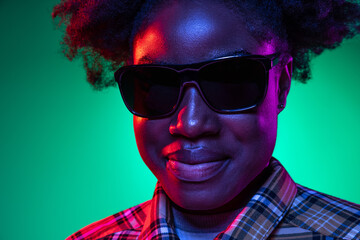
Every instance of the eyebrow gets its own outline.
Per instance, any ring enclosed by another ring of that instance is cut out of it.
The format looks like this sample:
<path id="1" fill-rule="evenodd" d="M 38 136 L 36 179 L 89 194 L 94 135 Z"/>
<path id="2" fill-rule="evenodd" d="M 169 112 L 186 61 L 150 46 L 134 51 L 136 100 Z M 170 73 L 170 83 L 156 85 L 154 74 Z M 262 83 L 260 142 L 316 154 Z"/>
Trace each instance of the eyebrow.
<path id="1" fill-rule="evenodd" d="M 244 56 L 253 55 L 253 54 L 245 50 L 241 49 L 233 51 L 231 51 L 223 53 L 219 55 L 214 56 L 213 59 L 218 58 L 220 58 L 230 56 Z"/>
<path id="2" fill-rule="evenodd" d="M 249 52 L 245 50 L 241 49 L 238 50 L 232 51 L 220 54 L 221 55 L 213 54 L 214 56 L 210 59 L 223 58 L 221 57 L 234 56 L 243 56 L 254 55 Z M 154 59 L 147 55 L 145 55 L 138 60 L 138 64 L 151 64 L 155 62 L 157 63 L 155 64 L 165 65 L 169 65 L 170 63 L 166 61 L 155 61 Z"/>
<path id="3" fill-rule="evenodd" d="M 138 60 L 138 64 L 150 64 L 154 62 L 154 59 L 149 56 L 146 55 L 142 57 Z M 161 62 L 160 64 L 162 64 Z"/>

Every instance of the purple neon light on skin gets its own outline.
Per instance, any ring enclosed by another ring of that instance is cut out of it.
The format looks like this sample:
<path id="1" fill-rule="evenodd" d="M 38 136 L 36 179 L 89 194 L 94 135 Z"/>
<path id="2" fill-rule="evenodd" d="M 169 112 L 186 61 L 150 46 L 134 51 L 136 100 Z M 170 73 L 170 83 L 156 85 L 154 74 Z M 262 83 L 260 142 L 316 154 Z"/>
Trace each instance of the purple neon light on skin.
<path id="1" fill-rule="evenodd" d="M 134 116 L 134 127 L 138 148 L 143 160 L 158 179 L 171 200 L 181 207 L 191 210 L 206 210 L 219 208 L 227 204 L 246 187 L 268 164 L 275 145 L 277 126 L 277 116 L 280 111 L 277 107 L 280 100 L 285 102 L 290 80 L 289 74 L 282 74 L 283 81 L 278 81 L 278 75 L 273 69 L 268 73 L 270 78 L 267 96 L 264 101 L 257 109 L 247 113 L 231 114 L 220 114 L 213 111 L 207 106 L 194 86 L 187 86 L 178 108 L 174 114 L 165 118 L 153 120 Z M 178 1 L 157 11 L 135 36 L 134 41 L 134 64 L 148 63 L 175 64 L 184 64 L 200 62 L 223 56 L 229 53 L 243 51 L 259 55 L 267 55 L 275 52 L 276 42 L 259 43 L 246 29 L 241 18 L 221 4 L 198 1 Z M 150 39 L 158 39 L 154 44 L 149 44 Z"/>

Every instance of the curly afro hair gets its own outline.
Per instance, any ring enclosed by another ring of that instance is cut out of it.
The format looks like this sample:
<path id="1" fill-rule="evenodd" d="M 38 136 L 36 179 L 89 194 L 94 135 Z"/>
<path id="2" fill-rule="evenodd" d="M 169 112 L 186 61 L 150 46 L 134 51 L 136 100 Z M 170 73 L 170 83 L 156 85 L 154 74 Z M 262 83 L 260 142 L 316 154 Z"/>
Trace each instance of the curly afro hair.
<path id="1" fill-rule="evenodd" d="M 345 39 L 351 38 L 360 32 L 360 5 L 358 1 L 332 0 L 222 0 L 223 2 L 231 5 L 236 11 L 253 13 L 244 16 L 258 19 L 245 19 L 250 22 L 259 24 L 248 28 L 259 38 L 269 38 L 269 30 L 287 44 L 287 51 L 294 57 L 293 70 L 293 75 L 296 80 L 304 83 L 311 78 L 309 63 L 312 58 L 320 54 L 326 49 L 334 49 Z M 66 31 L 62 43 L 64 54 L 71 60 L 79 56 L 83 58 L 88 80 L 97 90 L 116 85 L 112 73 L 130 57 L 133 36 L 140 24 L 149 14 L 154 6 L 157 6 L 163 2 L 158 0 L 62 0 L 59 4 L 54 7 L 52 15 L 53 19 L 60 19 L 59 25 L 66 25 Z"/>

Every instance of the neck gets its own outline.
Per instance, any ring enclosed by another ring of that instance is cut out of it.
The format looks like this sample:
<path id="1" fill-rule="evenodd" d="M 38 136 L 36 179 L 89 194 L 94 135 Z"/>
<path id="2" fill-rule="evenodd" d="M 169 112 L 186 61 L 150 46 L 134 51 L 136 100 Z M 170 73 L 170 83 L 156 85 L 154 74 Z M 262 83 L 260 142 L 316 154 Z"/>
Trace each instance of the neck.
<path id="1" fill-rule="evenodd" d="M 208 210 L 189 210 L 182 208 L 174 203 L 171 203 L 174 222 L 175 227 L 188 232 L 205 233 L 220 232 L 226 229 L 246 205 L 259 188 L 263 185 L 264 182 L 268 177 L 270 173 L 266 167 L 244 190 L 233 199 L 221 207 L 219 208 Z"/>
<path id="2" fill-rule="evenodd" d="M 175 227 L 187 232 L 204 233 L 220 232 L 224 230 L 235 218 L 239 213 L 242 210 L 240 209 L 234 211 L 218 213 L 205 213 L 207 214 L 191 213 L 191 212 L 181 208 L 178 206 L 173 206 L 172 211 L 174 218 L 174 223 Z"/>

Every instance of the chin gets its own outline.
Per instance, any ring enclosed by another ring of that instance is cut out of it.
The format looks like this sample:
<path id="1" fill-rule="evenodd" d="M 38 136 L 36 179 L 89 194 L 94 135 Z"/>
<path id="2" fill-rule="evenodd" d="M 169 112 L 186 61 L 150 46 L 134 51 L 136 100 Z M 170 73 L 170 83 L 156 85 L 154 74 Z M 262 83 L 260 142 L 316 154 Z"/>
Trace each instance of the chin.
<path id="1" fill-rule="evenodd" d="M 201 211 L 212 210 L 220 208 L 236 196 L 236 194 L 233 196 L 231 193 L 230 195 L 213 187 L 207 188 L 208 187 L 201 184 L 194 184 L 186 183 L 186 185 L 191 185 L 193 186 L 188 186 L 177 188 L 173 186 L 169 189 L 166 188 L 166 186 L 163 186 L 165 191 L 170 199 L 171 199 L 173 203 L 184 209 L 194 211 Z"/>

